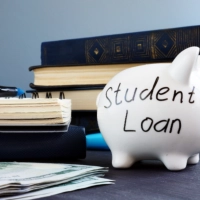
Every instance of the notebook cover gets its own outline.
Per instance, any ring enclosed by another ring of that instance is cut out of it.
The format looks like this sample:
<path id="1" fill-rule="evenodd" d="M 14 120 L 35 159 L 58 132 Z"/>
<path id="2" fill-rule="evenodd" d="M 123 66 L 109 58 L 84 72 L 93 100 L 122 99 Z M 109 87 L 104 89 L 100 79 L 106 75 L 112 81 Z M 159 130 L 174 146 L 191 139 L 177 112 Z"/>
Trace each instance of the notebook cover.
<path id="1" fill-rule="evenodd" d="M 67 124 L 62 124 L 44 125 L 11 125 L 0 125 L 0 133 L 40 133 L 62 133 L 67 132 L 69 127 L 69 123 Z"/>

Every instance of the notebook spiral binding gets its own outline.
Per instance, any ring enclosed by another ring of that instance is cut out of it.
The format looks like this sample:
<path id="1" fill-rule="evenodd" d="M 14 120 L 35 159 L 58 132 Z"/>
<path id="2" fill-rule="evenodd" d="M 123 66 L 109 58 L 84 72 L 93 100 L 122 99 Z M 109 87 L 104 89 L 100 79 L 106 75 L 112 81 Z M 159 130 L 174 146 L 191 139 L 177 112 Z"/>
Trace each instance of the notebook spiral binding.
<path id="1" fill-rule="evenodd" d="M 71 124 L 78 126 L 82 126 L 85 127 L 86 133 L 87 134 L 91 133 L 98 132 L 100 131 L 98 126 L 97 117 L 97 111 L 73 111 L 72 109 L 72 117 Z M 32 97 L 33 99 L 40 98 L 39 93 L 38 91 L 32 91 Z M 60 91 L 58 97 L 60 99 L 65 99 L 65 95 L 63 91 Z M 48 98 L 52 98 L 52 93 L 50 91 L 46 91 L 45 97 Z"/>

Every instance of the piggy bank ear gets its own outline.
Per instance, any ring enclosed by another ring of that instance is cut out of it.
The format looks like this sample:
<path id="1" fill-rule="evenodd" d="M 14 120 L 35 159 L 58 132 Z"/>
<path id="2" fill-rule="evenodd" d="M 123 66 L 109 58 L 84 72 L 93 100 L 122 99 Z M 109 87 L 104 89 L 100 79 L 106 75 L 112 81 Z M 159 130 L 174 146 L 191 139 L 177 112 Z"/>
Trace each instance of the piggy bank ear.
<path id="1" fill-rule="evenodd" d="M 197 70 L 197 63 L 199 52 L 199 47 L 190 47 L 184 50 L 179 54 L 177 56 L 172 63 L 169 68 L 169 72 L 172 78 L 185 84 L 188 84 L 192 70 Z"/>

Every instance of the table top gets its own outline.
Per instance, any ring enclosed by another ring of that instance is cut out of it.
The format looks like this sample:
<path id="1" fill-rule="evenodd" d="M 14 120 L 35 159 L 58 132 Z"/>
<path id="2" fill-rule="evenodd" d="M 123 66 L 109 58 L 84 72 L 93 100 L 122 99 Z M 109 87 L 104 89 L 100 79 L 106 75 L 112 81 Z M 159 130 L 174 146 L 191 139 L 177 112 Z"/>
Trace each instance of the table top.
<path id="1" fill-rule="evenodd" d="M 112 200 L 110 199 L 119 200 L 132 200 L 136 199 L 149 200 L 176 200 L 183 199 L 200 200 L 200 164 L 194 165 L 188 165 L 187 168 L 181 171 L 169 171 L 160 161 L 154 160 L 148 160 L 137 163 L 129 169 L 117 169 L 113 168 L 111 162 L 112 156 L 110 151 L 87 151 L 87 155 L 86 159 L 65 163 L 83 164 L 88 165 L 92 165 L 109 167 L 109 171 L 104 178 L 115 180 L 115 185 L 107 185 L 97 186 L 71 192 L 65 193 L 43 198 L 40 200 L 62 200 L 66 199 L 73 200 Z"/>

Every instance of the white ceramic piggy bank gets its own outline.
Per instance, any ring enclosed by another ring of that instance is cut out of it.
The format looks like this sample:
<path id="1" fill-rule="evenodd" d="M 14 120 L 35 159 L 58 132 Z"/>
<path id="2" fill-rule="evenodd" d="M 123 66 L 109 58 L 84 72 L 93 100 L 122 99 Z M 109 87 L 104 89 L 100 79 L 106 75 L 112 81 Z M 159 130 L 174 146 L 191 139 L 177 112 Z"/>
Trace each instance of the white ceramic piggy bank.
<path id="1" fill-rule="evenodd" d="M 187 164 L 195 164 L 199 162 L 200 142 L 200 66 L 197 65 L 199 51 L 199 47 L 190 47 L 183 51 L 176 57 L 172 63 L 168 63 L 151 64 L 130 68 L 122 71 L 111 79 L 97 98 L 97 102 L 98 112 L 97 117 L 100 130 L 112 153 L 112 165 L 117 168 L 125 168 L 130 167 L 135 162 L 146 159 L 160 159 L 169 170 L 180 170 L 185 168 Z"/>

